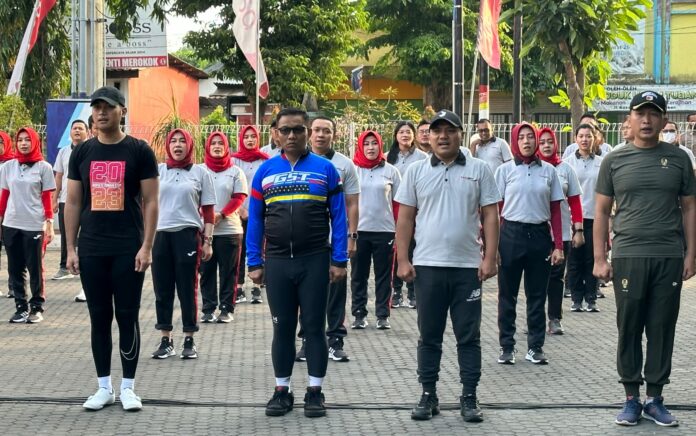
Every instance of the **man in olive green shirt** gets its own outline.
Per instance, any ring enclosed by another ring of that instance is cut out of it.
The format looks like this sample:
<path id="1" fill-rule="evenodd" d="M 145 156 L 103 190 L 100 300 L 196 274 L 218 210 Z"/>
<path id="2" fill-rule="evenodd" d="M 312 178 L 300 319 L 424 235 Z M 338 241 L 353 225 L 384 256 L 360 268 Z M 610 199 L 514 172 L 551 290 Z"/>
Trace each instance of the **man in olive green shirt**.
<path id="1" fill-rule="evenodd" d="M 634 137 L 632 142 L 605 157 L 602 162 L 596 188 L 594 247 L 594 275 L 600 279 L 613 280 L 616 301 L 618 333 L 617 369 L 627 397 L 624 408 L 614 421 L 620 425 L 636 425 L 641 416 L 663 426 L 675 426 L 679 423 L 663 404 L 662 389 L 669 381 L 676 323 L 678 317 L 682 282 L 693 276 L 696 246 L 696 184 L 689 157 L 675 146 L 659 141 L 659 134 L 666 121 L 666 102 L 663 96 L 651 90 L 636 95 L 631 102 L 629 121 Z M 609 217 L 613 201 L 616 201 L 616 213 L 613 222 L 612 265 L 605 260 Z M 643 330 L 647 339 L 644 377 L 642 373 L 643 356 L 642 347 Z M 640 401 L 640 386 L 647 382 L 647 399 L 643 405 Z"/>

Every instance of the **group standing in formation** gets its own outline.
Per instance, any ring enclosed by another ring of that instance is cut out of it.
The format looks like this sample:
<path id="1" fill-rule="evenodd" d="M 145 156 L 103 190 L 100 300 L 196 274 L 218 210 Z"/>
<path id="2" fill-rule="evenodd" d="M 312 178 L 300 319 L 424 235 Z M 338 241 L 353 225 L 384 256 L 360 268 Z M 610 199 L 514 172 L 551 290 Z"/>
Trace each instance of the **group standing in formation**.
<path id="1" fill-rule="evenodd" d="M 369 327 L 368 278 L 374 276 L 375 328 L 389 330 L 392 309 L 407 307 L 418 310 L 417 375 L 423 391 L 410 417 L 424 421 L 440 413 L 437 391 L 444 333 L 449 315 L 456 340 L 462 394 L 461 416 L 470 423 L 484 420 L 477 395 L 482 356 L 480 335 L 483 281 L 498 275 L 499 364 L 515 365 L 517 300 L 523 275 L 526 298 L 527 341 L 525 359 L 534 364 L 549 364 L 544 348 L 546 334 L 562 335 L 564 289 L 570 290 L 572 312 L 598 312 L 599 280 L 614 282 L 619 336 L 617 369 L 627 397 L 616 424 L 636 425 L 641 416 L 668 427 L 679 423 L 664 405 L 662 390 L 669 380 L 681 286 L 693 275 L 696 252 L 696 161 L 680 143 L 676 124 L 666 118 L 666 99 L 651 90 L 635 95 L 621 129 L 624 142 L 611 149 L 592 114 L 586 114 L 573 132 L 575 141 L 561 155 L 554 131 L 523 122 L 513 127 L 510 144 L 496 135 L 489 119 L 478 120 L 475 140 L 464 146 L 464 127 L 458 115 L 443 109 L 431 120 L 397 123 L 389 151 L 376 130 L 360 132 L 352 159 L 334 150 L 336 122 L 323 116 L 310 120 L 305 110 L 281 109 L 271 126 L 271 142 L 261 148 L 261 135 L 254 126 L 243 126 L 234 152 L 225 133 L 216 130 L 205 139 L 203 164 L 195 164 L 195 141 L 188 131 L 174 128 L 165 138 L 166 161 L 159 164 L 147 143 L 123 133 L 119 125 L 127 110 L 124 96 L 116 88 L 104 87 L 92 94 L 90 121 L 73 120 L 69 144 L 60 150 L 54 168 L 42 158 L 40 134 L 28 127 L 19 129 L 14 139 L 0 131 L 0 218 L 3 244 L 8 256 L 8 293 L 16 301 L 11 323 L 40 323 L 45 307 L 43 255 L 53 236 L 54 211 L 59 215 L 62 253 L 56 280 L 79 274 L 83 288 L 75 301 L 86 301 L 91 321 L 91 343 L 99 388 L 82 406 L 95 411 L 116 401 L 111 378 L 112 322 L 116 317 L 122 368 L 120 400 L 125 411 L 143 408 L 134 386 L 140 350 L 139 311 L 145 272 L 151 265 L 159 341 L 152 358 L 198 358 L 194 337 L 202 323 L 231 323 L 236 304 L 247 300 L 243 287 L 247 276 L 252 282 L 251 303 L 262 303 L 264 287 L 273 326 L 271 354 L 276 383 L 265 414 L 282 417 L 295 407 L 291 379 L 295 361 L 306 361 L 308 375 L 303 414 L 312 418 L 326 415 L 323 385 L 329 359 L 347 363 L 346 306 L 350 281 L 353 331 Z M 183 340 L 178 350 L 173 335 L 175 296 L 179 301 Z M 648 341 L 644 372 L 641 344 L 644 331 Z M 640 385 L 647 382 L 646 401 L 640 402 Z M 295 333 L 303 340 L 299 351 L 295 344 Z"/>

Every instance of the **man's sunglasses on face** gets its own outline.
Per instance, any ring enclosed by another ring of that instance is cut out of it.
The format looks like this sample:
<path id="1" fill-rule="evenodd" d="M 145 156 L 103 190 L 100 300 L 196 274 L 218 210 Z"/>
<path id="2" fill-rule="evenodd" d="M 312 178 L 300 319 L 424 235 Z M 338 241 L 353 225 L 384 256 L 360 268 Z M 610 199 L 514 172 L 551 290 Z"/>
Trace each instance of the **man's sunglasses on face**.
<path id="1" fill-rule="evenodd" d="M 284 136 L 288 136 L 291 132 L 295 134 L 295 135 L 299 135 L 305 133 L 306 129 L 306 126 L 302 125 L 298 125 L 300 126 L 288 127 L 282 127 L 277 129 L 277 130 L 280 134 Z"/>

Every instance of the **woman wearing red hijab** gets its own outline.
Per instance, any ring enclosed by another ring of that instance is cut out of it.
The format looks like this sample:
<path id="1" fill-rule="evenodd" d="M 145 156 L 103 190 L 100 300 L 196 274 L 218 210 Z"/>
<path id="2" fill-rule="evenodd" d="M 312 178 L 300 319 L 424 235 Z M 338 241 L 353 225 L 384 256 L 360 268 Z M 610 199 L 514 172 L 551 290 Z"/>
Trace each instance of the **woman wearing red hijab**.
<path id="1" fill-rule="evenodd" d="M 16 151 L 13 158 L 2 166 L 0 178 L 0 221 L 2 225 L 2 236 L 8 256 L 9 287 L 14 293 L 16 311 L 9 321 L 13 323 L 37 323 L 43 320 L 42 312 L 45 299 L 43 269 L 43 259 L 46 245 L 50 243 L 54 236 L 53 221 L 53 210 L 51 206 L 51 194 L 56 188 L 51 165 L 43 159 L 41 151 L 41 141 L 38 133 L 29 127 L 20 128 L 16 136 Z M 29 283 L 32 296 L 27 303 L 24 270 L 29 272 Z"/>
<path id="2" fill-rule="evenodd" d="M 565 198 L 554 166 L 541 160 L 536 153 L 538 138 L 536 128 L 527 122 L 513 126 L 511 138 L 511 150 L 514 158 L 498 167 L 495 173 L 496 183 L 503 199 L 500 204 L 501 214 L 501 228 L 499 246 L 500 267 L 498 277 L 499 290 L 498 309 L 499 340 L 501 348 L 498 364 L 515 364 L 515 325 L 517 300 L 521 278 L 524 272 L 526 301 L 527 305 L 528 349 L 525 359 L 535 364 L 547 364 L 548 360 L 543 350 L 545 339 L 545 312 L 546 291 L 551 265 L 557 265 L 564 260 L 560 203 Z M 553 234 L 553 242 L 549 228 L 549 221 Z"/>
<path id="3" fill-rule="evenodd" d="M 395 225 L 398 208 L 393 200 L 402 178 L 396 167 L 386 162 L 383 150 L 382 140 L 379 134 L 373 131 L 365 131 L 359 136 L 355 155 L 353 160 L 356 165 L 361 189 L 359 204 L 358 239 L 356 245 L 356 252 L 351 261 L 351 275 L 352 313 L 355 318 L 352 329 L 363 329 L 367 327 L 367 292 L 371 261 L 374 261 L 375 287 L 376 325 L 377 329 L 390 329 L 390 301 L 391 289 L 390 282 L 394 256 L 393 245 L 395 234 Z"/>
<path id="4" fill-rule="evenodd" d="M 582 230 L 583 220 L 583 212 L 580 197 L 582 190 L 575 170 L 569 165 L 561 160 L 556 137 L 552 129 L 543 127 L 539 132 L 539 147 L 537 151 L 539 158 L 555 167 L 565 198 L 561 203 L 561 209 L 563 244 L 564 257 L 562 262 L 556 265 L 552 265 L 547 288 L 547 299 L 548 333 L 554 335 L 560 335 L 565 332 L 561 323 L 562 317 L 562 306 L 566 260 L 571 246 L 578 247 L 584 244 L 584 239 Z"/>
<path id="5" fill-rule="evenodd" d="M 221 132 L 213 132 L 208 138 L 205 145 L 205 167 L 211 175 L 216 194 L 217 202 L 214 208 L 215 213 L 213 239 L 213 256 L 202 264 L 200 281 L 203 304 L 201 321 L 205 323 L 213 322 L 228 323 L 233 320 L 240 250 L 243 237 L 243 229 L 238 211 L 248 194 L 247 179 L 241 169 L 232 162 L 227 137 Z M 217 281 L 218 267 L 220 281 L 219 296 L 218 300 Z M 216 317 L 214 312 L 219 302 L 220 314 Z"/>
<path id="6" fill-rule="evenodd" d="M 198 357 L 192 336 L 198 331 L 197 318 L 197 292 L 199 260 L 207 261 L 212 255 L 212 240 L 214 216 L 215 192 L 211 176 L 203 166 L 193 164 L 192 157 L 194 145 L 191 135 L 186 130 L 176 129 L 167 134 L 166 145 L 167 162 L 159 165 L 160 188 L 159 199 L 159 215 L 152 253 L 152 276 L 156 301 L 157 322 L 155 328 L 161 332 L 161 342 L 151 357 L 161 359 L 176 355 L 172 339 L 174 295 L 176 290 L 181 307 L 183 330 L 185 336 L 181 359 L 194 359 Z"/>
<path id="7" fill-rule="evenodd" d="M 238 151 L 232 155 L 233 159 L 235 165 L 242 169 L 248 182 L 251 183 L 256 172 L 263 162 L 269 159 L 269 155 L 260 151 L 259 146 L 260 142 L 258 130 L 253 126 L 245 126 L 240 130 L 238 144 Z M 243 236 L 239 265 L 239 270 L 237 282 L 236 303 L 246 302 L 247 300 L 243 287 L 245 282 L 246 258 L 246 238 Z M 244 235 L 247 231 L 249 199 L 248 196 L 239 210 L 239 214 L 241 218 Z M 252 290 L 251 303 L 256 304 L 262 303 L 261 292 L 259 287 L 253 286 Z"/>
<path id="8" fill-rule="evenodd" d="M 10 137 L 5 131 L 0 131 L 0 177 L 2 177 L 2 172 L 1 170 L 5 163 L 13 159 L 14 157 L 14 151 L 12 146 L 12 142 Z M 13 298 L 13 294 L 9 286 L 9 281 L 8 284 L 8 291 L 7 298 Z M 0 246 L 2 243 L 2 238 L 0 233 Z M 2 292 L 0 292 L 0 296 L 2 296 Z"/>

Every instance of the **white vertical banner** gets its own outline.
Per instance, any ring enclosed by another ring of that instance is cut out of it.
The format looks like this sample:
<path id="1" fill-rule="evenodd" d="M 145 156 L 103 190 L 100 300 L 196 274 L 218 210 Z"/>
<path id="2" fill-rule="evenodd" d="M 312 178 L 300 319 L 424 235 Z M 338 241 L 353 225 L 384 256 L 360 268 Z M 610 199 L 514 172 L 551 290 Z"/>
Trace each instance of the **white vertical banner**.
<path id="1" fill-rule="evenodd" d="M 233 0 L 232 6 L 235 13 L 235 19 L 233 23 L 233 33 L 236 39 L 238 47 L 240 48 L 251 66 L 257 74 L 257 85 L 258 95 L 262 98 L 267 98 L 269 91 L 269 85 L 260 51 L 260 45 L 258 40 L 260 36 L 257 29 L 260 12 L 260 0 Z"/>

